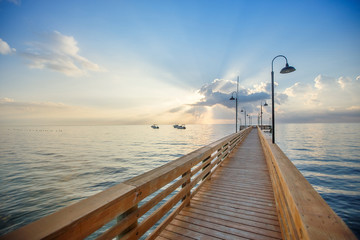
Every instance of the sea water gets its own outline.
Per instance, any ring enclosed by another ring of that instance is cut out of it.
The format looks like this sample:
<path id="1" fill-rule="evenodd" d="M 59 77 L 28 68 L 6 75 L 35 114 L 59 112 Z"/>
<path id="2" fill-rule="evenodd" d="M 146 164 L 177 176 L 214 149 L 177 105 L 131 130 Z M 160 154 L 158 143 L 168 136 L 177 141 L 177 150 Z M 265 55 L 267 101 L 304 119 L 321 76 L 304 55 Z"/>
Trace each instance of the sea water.
<path id="1" fill-rule="evenodd" d="M 360 240 L 360 123 L 353 124 L 281 124 L 277 125 L 276 134 L 276 141 L 279 146 L 286 154 L 305 177 L 332 208 L 346 223 Z"/>
<path id="2" fill-rule="evenodd" d="M 235 131 L 234 125 L 188 125 L 186 130 L 176 129 L 169 125 L 160 125 L 160 129 L 154 129 L 144 125 L 120 126 L 44 126 L 0 127 L 0 235 L 4 234 L 108 188 L 116 184 L 155 168 L 230 134 Z M 360 195 L 360 124 L 278 124 L 277 129 L 277 143 L 308 180 L 334 210 L 359 237 Z"/>

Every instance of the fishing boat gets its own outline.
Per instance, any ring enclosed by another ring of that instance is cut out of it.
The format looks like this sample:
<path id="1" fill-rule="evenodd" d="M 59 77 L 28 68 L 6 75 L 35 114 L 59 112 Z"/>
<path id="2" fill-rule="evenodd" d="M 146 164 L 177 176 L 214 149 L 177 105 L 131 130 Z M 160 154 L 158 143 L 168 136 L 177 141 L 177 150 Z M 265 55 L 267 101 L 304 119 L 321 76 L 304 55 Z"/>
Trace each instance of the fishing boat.
<path id="1" fill-rule="evenodd" d="M 178 125 L 177 128 L 180 129 L 186 129 L 185 125 L 183 123 L 182 125 Z"/>
<path id="2" fill-rule="evenodd" d="M 154 129 L 159 129 L 159 126 L 155 124 L 154 124 L 150 127 Z"/>

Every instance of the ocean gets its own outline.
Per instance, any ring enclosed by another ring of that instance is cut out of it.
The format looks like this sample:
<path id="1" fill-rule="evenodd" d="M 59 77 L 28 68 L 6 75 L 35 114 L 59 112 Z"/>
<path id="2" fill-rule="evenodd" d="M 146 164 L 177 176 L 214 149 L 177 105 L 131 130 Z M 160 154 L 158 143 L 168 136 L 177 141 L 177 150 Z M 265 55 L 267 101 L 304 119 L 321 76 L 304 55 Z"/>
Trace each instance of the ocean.
<path id="1" fill-rule="evenodd" d="M 170 125 L 160 125 L 160 129 L 153 129 L 146 125 L 122 125 L 114 126 L 0 126 L 0 236 L 69 205 L 102 191 L 116 184 L 155 168 L 230 134 L 235 131 L 235 125 L 188 125 L 186 130 L 175 129 Z M 277 124 L 276 142 L 307 179 L 334 210 L 343 219 L 360 239 L 360 124 Z"/>

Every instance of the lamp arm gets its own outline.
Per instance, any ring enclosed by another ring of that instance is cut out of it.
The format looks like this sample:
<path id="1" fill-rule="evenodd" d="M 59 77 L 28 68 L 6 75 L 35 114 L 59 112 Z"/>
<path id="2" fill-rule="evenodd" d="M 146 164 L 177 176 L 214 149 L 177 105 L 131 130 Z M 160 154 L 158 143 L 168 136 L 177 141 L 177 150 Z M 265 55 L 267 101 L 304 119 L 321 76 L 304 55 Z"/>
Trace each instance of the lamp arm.
<path id="1" fill-rule="evenodd" d="M 286 62 L 287 65 L 288 63 L 288 62 L 287 58 L 283 55 L 279 55 L 275 57 L 274 57 L 272 61 L 272 73 L 273 71 L 273 63 L 276 58 L 281 57 L 285 58 Z"/>

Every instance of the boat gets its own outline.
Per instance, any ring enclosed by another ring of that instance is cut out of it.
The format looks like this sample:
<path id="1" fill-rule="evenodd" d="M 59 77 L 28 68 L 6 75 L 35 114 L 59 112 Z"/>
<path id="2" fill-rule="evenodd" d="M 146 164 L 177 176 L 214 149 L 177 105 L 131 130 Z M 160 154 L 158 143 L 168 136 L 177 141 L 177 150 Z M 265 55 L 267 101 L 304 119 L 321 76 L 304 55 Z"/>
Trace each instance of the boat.
<path id="1" fill-rule="evenodd" d="M 180 129 L 186 129 L 185 125 L 183 123 L 182 125 L 178 125 L 177 128 Z"/>
<path id="2" fill-rule="evenodd" d="M 154 124 L 150 127 L 154 129 L 159 129 L 159 126 L 155 124 Z"/>

